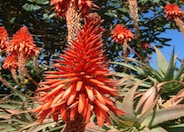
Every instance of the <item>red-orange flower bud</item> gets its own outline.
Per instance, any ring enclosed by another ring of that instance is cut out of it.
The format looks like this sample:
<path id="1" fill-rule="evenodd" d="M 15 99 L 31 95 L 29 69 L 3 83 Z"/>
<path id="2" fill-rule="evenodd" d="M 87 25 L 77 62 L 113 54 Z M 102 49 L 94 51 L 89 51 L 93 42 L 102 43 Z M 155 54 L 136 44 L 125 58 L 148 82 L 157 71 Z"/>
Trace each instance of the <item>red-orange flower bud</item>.
<path id="1" fill-rule="evenodd" d="M 181 10 L 178 6 L 179 5 L 173 4 L 167 4 L 164 9 L 165 9 L 165 13 L 166 13 L 165 17 L 170 19 L 174 19 L 179 17 L 179 18 L 183 16 L 184 16 L 184 12 L 182 11 Z"/>
<path id="2" fill-rule="evenodd" d="M 14 52 L 12 53 L 7 56 L 6 57 L 4 61 L 4 63 L 2 67 L 5 69 L 9 69 L 9 70 L 13 68 L 14 69 L 18 69 L 18 56 L 16 52 Z"/>
<path id="3" fill-rule="evenodd" d="M 0 49 L 2 49 L 3 50 L 7 48 L 8 41 L 7 43 L 8 34 L 4 27 L 1 26 L 0 29 Z"/>
<path id="4" fill-rule="evenodd" d="M 94 8 L 98 7 L 97 6 L 89 0 L 51 0 L 51 2 L 50 0 L 51 4 L 55 10 L 57 14 L 58 15 L 64 17 L 65 17 L 65 13 L 70 5 L 70 4 L 74 4 L 76 9 L 77 10 L 83 15 L 89 14 L 88 10 Z"/>
<path id="5" fill-rule="evenodd" d="M 148 50 L 146 49 L 150 48 L 150 44 L 148 43 L 143 43 L 142 45 L 142 49 L 144 50 Z"/>
<path id="6" fill-rule="evenodd" d="M 36 45 L 34 43 L 33 37 L 32 37 L 27 28 L 28 27 L 23 26 L 25 27 L 23 27 L 13 35 L 13 37 L 10 41 L 9 47 L 8 47 L 7 51 L 10 52 L 16 52 L 23 53 L 25 58 L 28 59 L 29 59 L 33 56 L 35 56 L 39 53 L 40 49 L 41 48 L 36 47 Z"/>
<path id="7" fill-rule="evenodd" d="M 133 34 L 129 29 L 124 27 L 123 25 L 119 24 L 117 24 L 112 31 L 111 34 L 112 41 L 114 41 L 118 43 L 122 43 L 132 41 L 130 40 L 134 39 L 134 35 Z"/>

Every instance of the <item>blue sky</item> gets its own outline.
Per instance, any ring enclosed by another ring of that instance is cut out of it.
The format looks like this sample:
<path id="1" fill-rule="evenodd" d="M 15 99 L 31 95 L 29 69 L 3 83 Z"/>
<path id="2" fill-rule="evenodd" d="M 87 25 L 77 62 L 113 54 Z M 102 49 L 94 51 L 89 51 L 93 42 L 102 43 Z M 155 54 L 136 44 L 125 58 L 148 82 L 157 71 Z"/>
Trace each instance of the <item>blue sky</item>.
<path id="1" fill-rule="evenodd" d="M 169 30 L 166 32 L 161 34 L 163 35 L 160 36 L 169 38 L 173 39 L 169 42 L 171 45 L 172 46 L 164 46 L 164 48 L 160 49 L 160 50 L 164 56 L 165 56 L 168 61 L 170 60 L 171 53 L 174 45 L 175 47 L 175 54 L 177 54 L 180 59 L 184 59 L 184 37 L 181 32 L 179 32 L 176 30 Z M 156 62 L 157 59 L 155 54 L 153 54 L 153 56 L 151 60 L 150 59 L 150 63 L 153 67 L 157 65 Z"/>
<path id="2" fill-rule="evenodd" d="M 162 33 L 161 37 L 171 38 L 172 40 L 169 42 L 168 43 L 172 45 L 170 46 L 164 46 L 164 48 L 160 49 L 160 50 L 164 56 L 165 56 L 168 61 L 170 60 L 171 53 L 174 45 L 175 47 L 175 54 L 177 54 L 180 59 L 184 59 L 184 37 L 181 32 L 180 32 L 177 30 L 168 30 L 164 33 Z M 153 66 L 157 65 L 156 63 L 157 59 L 155 54 L 154 53 L 150 62 L 151 65 Z M 184 11 L 184 6 L 181 6 L 181 10 Z M 153 15 L 150 11 L 148 14 L 149 17 L 150 13 L 152 14 L 150 15 Z M 178 67 L 178 62 L 177 65 Z"/>
<path id="3" fill-rule="evenodd" d="M 171 46 L 165 46 L 161 49 L 159 49 L 169 62 L 171 54 L 173 47 L 174 45 L 175 47 L 175 54 L 177 54 L 180 59 L 184 59 L 184 37 L 181 32 L 177 31 L 179 30 L 175 30 L 169 29 L 171 30 L 165 30 L 167 31 L 163 33 L 159 36 L 165 38 L 171 38 L 172 40 L 168 42 Z M 157 61 L 156 54 L 154 53 L 150 61 L 151 67 L 152 65 L 155 69 L 157 66 Z M 144 14 L 144 18 L 145 17 L 149 18 L 154 17 L 155 14 L 154 13 L 151 9 L 150 11 Z M 184 11 L 184 6 L 183 7 L 182 5 L 181 10 Z M 151 44 L 151 46 L 154 46 L 154 44 Z M 178 67 L 178 64 L 177 65 Z"/>

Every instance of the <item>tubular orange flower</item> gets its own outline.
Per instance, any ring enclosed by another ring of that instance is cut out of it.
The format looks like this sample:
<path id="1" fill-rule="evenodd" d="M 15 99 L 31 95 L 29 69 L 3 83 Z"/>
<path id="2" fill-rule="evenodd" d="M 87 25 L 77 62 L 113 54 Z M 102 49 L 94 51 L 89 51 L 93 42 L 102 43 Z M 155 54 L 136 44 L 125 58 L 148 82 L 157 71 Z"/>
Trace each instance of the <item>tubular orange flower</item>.
<path id="1" fill-rule="evenodd" d="M 148 43 L 143 43 L 142 46 L 143 50 L 148 50 L 146 49 L 150 48 L 150 44 Z"/>
<path id="2" fill-rule="evenodd" d="M 24 77 L 24 73 L 26 75 L 28 79 L 32 81 L 35 85 L 38 85 L 29 75 L 26 70 L 25 65 L 26 67 L 26 61 L 30 59 L 31 57 L 36 56 L 37 56 L 40 50 L 41 49 L 35 46 L 37 45 L 35 45 L 32 37 L 28 31 L 27 27 L 23 26 L 20 30 L 15 33 L 9 43 L 9 46 L 7 48 L 7 52 L 12 53 L 19 53 L 15 56 L 18 58 L 18 66 L 20 77 L 23 81 Z M 14 72 L 15 74 L 15 69 Z"/>
<path id="3" fill-rule="evenodd" d="M 3 50 L 7 48 L 7 45 L 8 41 L 7 43 L 8 34 L 4 27 L 2 25 L 0 28 L 0 49 L 2 49 Z"/>
<path id="4" fill-rule="evenodd" d="M 36 56 L 37 56 L 40 50 L 40 48 L 36 47 L 36 44 L 35 46 L 33 38 L 30 34 L 27 28 L 27 27 L 23 26 L 25 27 L 23 27 L 12 36 L 14 37 L 10 40 L 10 44 L 8 48 L 7 49 L 8 52 L 15 52 L 19 53 L 18 56 L 19 68 L 22 72 L 23 71 L 25 70 L 26 60 L 29 60 L 31 57 Z"/>
<path id="5" fill-rule="evenodd" d="M 93 3 L 91 2 L 93 1 L 87 0 L 76 0 L 76 6 L 79 11 L 80 9 L 80 11 L 82 14 L 83 15 L 89 14 L 89 11 L 88 10 L 93 8 L 97 8 L 99 6 L 97 6 Z"/>
<path id="6" fill-rule="evenodd" d="M 183 16 L 184 14 L 184 12 L 180 10 L 180 8 L 175 4 L 168 4 L 165 6 L 165 10 L 166 14 L 165 17 L 173 20 L 176 18 L 179 18 Z"/>
<path id="7" fill-rule="evenodd" d="M 37 48 L 35 44 L 34 45 L 34 41 L 27 28 L 28 27 L 23 26 L 25 27 L 23 27 L 18 31 L 17 31 L 15 35 L 14 33 L 12 40 L 10 40 L 10 44 L 8 48 L 8 51 L 11 52 L 16 52 L 23 53 L 25 58 L 28 59 L 38 54 L 40 50 L 40 48 Z"/>
<path id="8" fill-rule="evenodd" d="M 22 86 L 19 82 L 17 76 L 17 72 L 16 71 L 18 68 L 18 56 L 17 52 L 13 52 L 9 54 L 8 53 L 8 57 L 7 55 L 4 61 L 4 63 L 2 67 L 5 69 L 8 69 L 11 73 L 13 78 L 18 85 L 22 87 Z"/>
<path id="9" fill-rule="evenodd" d="M 125 44 L 123 46 L 123 55 L 126 57 L 125 55 L 127 54 L 127 48 L 132 51 L 141 59 L 141 56 L 126 43 L 130 41 L 133 39 L 134 39 L 134 35 L 133 34 L 129 29 L 124 27 L 123 25 L 119 24 L 117 24 L 111 32 L 111 37 L 113 42 L 114 41 L 121 44 Z"/>
<path id="10" fill-rule="evenodd" d="M 106 122 L 110 123 L 109 115 L 109 111 L 112 111 L 116 114 L 124 115 L 124 112 L 116 108 L 115 103 L 111 100 L 106 97 L 106 93 L 112 96 L 118 96 L 116 87 L 117 87 L 115 80 L 108 78 L 107 72 L 109 72 L 105 57 L 103 55 L 104 51 L 102 49 L 103 45 L 101 39 L 104 28 L 100 27 L 101 21 L 100 17 L 96 14 L 89 14 L 86 19 L 85 24 L 78 34 L 78 41 L 72 41 L 73 45 L 68 45 L 68 47 L 64 52 L 65 54 L 61 55 L 62 60 L 58 60 L 53 66 L 58 69 L 55 71 L 49 71 L 45 73 L 45 81 L 41 83 L 44 85 L 43 87 L 38 89 L 37 92 L 45 92 L 47 93 L 43 96 L 37 98 L 40 103 L 42 105 L 33 111 L 38 113 L 40 123 L 47 115 L 50 116 L 61 113 L 60 114 L 63 120 L 67 122 L 75 120 L 80 114 L 86 123 L 89 122 L 92 112 L 96 114 L 99 126 L 102 126 Z"/>
<path id="11" fill-rule="evenodd" d="M 18 56 L 16 52 L 14 52 L 10 54 L 5 58 L 4 63 L 2 67 L 5 69 L 9 69 L 9 70 L 13 68 L 13 69 L 17 69 L 18 67 Z"/>
<path id="12" fill-rule="evenodd" d="M 51 0 L 51 4 L 54 8 L 57 14 L 58 15 L 64 17 L 65 17 L 65 13 L 70 5 L 70 4 L 74 4 L 76 9 L 77 10 L 83 14 L 81 15 L 85 15 L 89 13 L 88 10 L 93 8 L 94 7 L 98 7 L 89 0 Z"/>
<path id="13" fill-rule="evenodd" d="M 124 43 L 125 42 L 126 43 L 132 40 L 134 37 L 133 33 L 127 28 L 126 28 L 120 24 L 117 24 L 114 28 L 111 33 L 112 34 L 111 37 L 113 40 L 114 41 L 116 41 L 118 43 Z"/>

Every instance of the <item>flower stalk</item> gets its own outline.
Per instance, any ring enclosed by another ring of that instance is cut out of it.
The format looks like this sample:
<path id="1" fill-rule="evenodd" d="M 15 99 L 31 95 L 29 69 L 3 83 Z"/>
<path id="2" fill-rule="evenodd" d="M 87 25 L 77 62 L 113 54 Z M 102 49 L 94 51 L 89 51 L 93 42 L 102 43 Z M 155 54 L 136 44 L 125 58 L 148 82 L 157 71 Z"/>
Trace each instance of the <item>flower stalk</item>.
<path id="1" fill-rule="evenodd" d="M 4 69 L 6 69 L 10 70 L 14 80 L 20 87 L 25 87 L 24 84 L 25 76 L 37 86 L 39 86 L 37 82 L 33 80 L 26 70 L 26 62 L 28 59 L 29 61 L 31 57 L 36 56 L 38 55 L 41 49 L 37 47 L 36 46 L 33 42 L 34 42 L 32 37 L 29 33 L 27 27 L 23 27 L 13 35 L 12 39 L 8 42 L 8 46 L 4 46 L 7 47 L 4 49 L 7 53 L 3 66 Z M 17 76 L 16 70 L 18 70 L 20 79 L 22 83 L 19 82 Z"/>
<path id="2" fill-rule="evenodd" d="M 89 0 L 51 0 L 51 4 L 54 8 L 57 14 L 57 16 L 60 16 L 66 19 L 67 28 L 68 34 L 67 38 L 68 44 L 72 45 L 71 41 L 74 40 L 78 39 L 77 38 L 78 31 L 80 30 L 81 26 L 81 19 L 86 16 L 90 12 L 87 10 L 98 7 Z"/>
<path id="3" fill-rule="evenodd" d="M 184 16 L 184 12 L 182 11 L 181 10 L 176 4 L 167 4 L 164 9 L 165 9 L 165 13 L 166 13 L 165 17 L 171 20 L 174 20 L 175 21 L 177 26 L 178 26 L 179 29 L 182 33 L 184 36 L 184 27 L 183 22 L 181 18 Z"/>
<path id="4" fill-rule="evenodd" d="M 179 18 L 175 18 L 174 21 L 175 21 L 177 26 L 178 26 L 179 29 L 182 33 L 184 36 L 184 28 L 183 21 Z"/>
<path id="5" fill-rule="evenodd" d="M 0 80 L 6 87 L 10 89 L 16 93 L 21 95 L 29 99 L 33 99 L 33 98 L 27 95 L 22 93 L 15 88 L 11 85 L 10 85 L 6 79 L 3 79 L 1 75 L 0 76 Z"/>
<path id="6" fill-rule="evenodd" d="M 130 15 L 132 19 L 132 20 L 134 23 L 134 27 L 136 32 L 136 36 L 137 44 L 136 44 L 139 50 L 139 52 L 141 56 L 142 57 L 140 57 L 143 62 L 144 62 L 144 55 L 143 50 L 141 44 L 140 37 L 140 33 L 138 20 L 139 18 L 138 9 L 138 5 L 137 0 L 128 0 L 129 6 Z"/>
<path id="7" fill-rule="evenodd" d="M 141 59 L 141 56 L 134 50 L 128 45 L 128 41 L 129 43 L 133 38 L 134 40 L 134 36 L 133 34 L 129 29 L 124 27 L 123 25 L 119 24 L 117 24 L 112 31 L 111 34 L 112 41 L 115 41 L 116 43 L 123 44 L 123 54 L 126 55 L 127 48 L 132 51 Z"/>
<path id="8" fill-rule="evenodd" d="M 77 35 L 81 27 L 81 21 L 80 23 L 81 17 L 81 13 L 76 11 L 75 7 L 73 2 L 70 2 L 70 4 L 65 14 L 66 14 L 65 17 L 66 15 L 66 20 L 68 33 L 67 40 L 68 44 L 70 44 L 71 45 L 73 40 L 76 40 L 77 39 Z"/>

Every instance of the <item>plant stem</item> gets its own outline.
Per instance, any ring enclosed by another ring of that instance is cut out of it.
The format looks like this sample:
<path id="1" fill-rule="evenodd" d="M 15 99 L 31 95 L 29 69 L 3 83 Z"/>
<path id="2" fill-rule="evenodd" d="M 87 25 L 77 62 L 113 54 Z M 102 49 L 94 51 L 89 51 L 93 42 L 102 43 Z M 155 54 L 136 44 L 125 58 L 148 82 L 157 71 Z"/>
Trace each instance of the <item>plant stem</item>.
<path id="1" fill-rule="evenodd" d="M 129 4 L 129 8 L 130 14 L 131 17 L 133 22 L 134 22 L 134 27 L 136 31 L 136 36 L 137 42 L 136 46 L 138 47 L 141 57 L 142 62 L 144 62 L 144 56 L 143 49 L 142 48 L 140 38 L 141 40 L 140 35 L 140 33 L 138 19 L 139 18 L 138 11 L 138 5 L 137 0 L 128 0 Z"/>
<path id="2" fill-rule="evenodd" d="M 32 98 L 27 95 L 22 93 L 15 88 L 9 84 L 7 80 L 3 79 L 1 75 L 0 76 L 0 81 L 8 88 L 9 88 L 16 93 L 17 93 L 27 98 L 32 100 Z"/>
<path id="3" fill-rule="evenodd" d="M 68 34 L 67 38 L 68 44 L 70 44 L 71 45 L 73 40 L 77 40 L 77 36 L 79 29 L 80 31 L 81 25 L 80 21 L 81 17 L 81 14 L 78 12 L 76 10 L 73 2 L 70 2 L 70 4 L 66 12 L 65 17 L 66 15 L 66 19 Z"/>
<path id="4" fill-rule="evenodd" d="M 175 21 L 177 26 L 178 26 L 179 29 L 182 33 L 184 36 L 184 30 L 183 21 L 179 18 L 175 18 L 174 21 Z"/>

